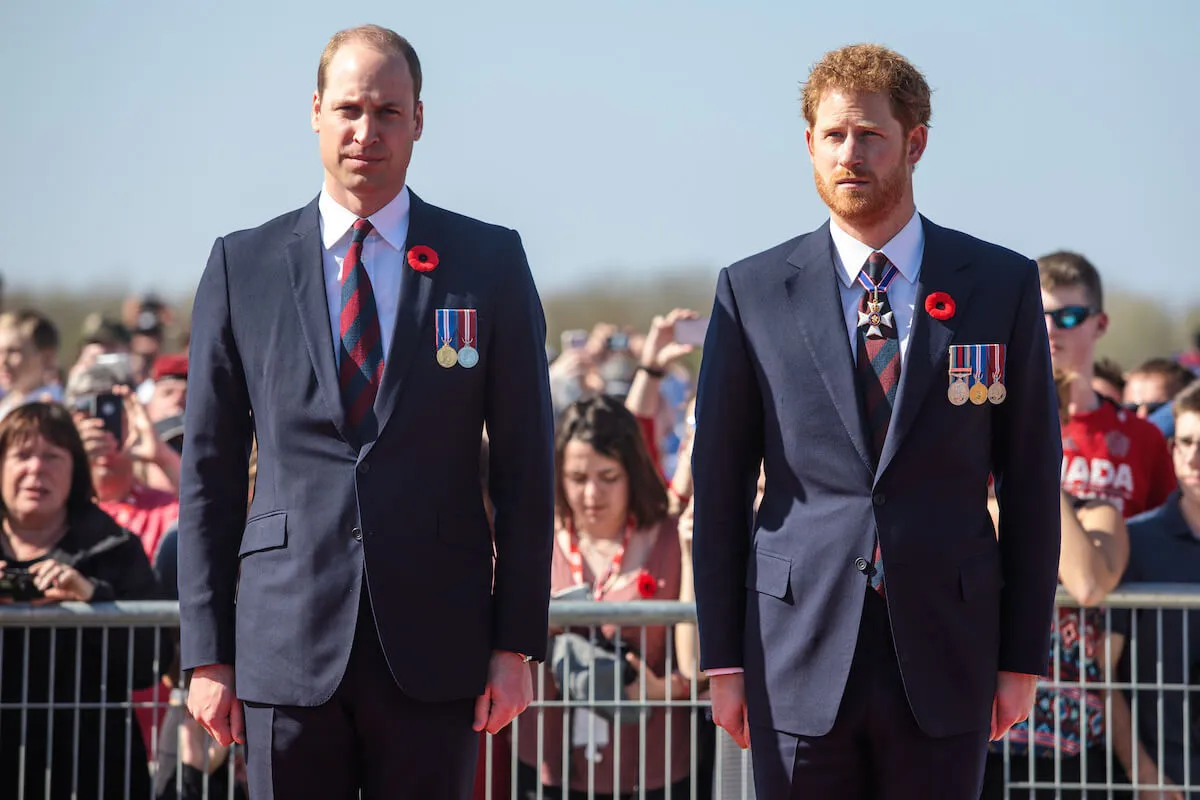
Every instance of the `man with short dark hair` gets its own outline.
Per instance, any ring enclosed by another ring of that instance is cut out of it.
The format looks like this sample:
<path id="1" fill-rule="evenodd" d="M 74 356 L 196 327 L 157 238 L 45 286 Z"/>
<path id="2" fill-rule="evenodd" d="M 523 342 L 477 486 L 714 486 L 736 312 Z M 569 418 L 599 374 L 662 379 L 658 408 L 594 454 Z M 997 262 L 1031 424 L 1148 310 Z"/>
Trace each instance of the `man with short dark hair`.
<path id="1" fill-rule="evenodd" d="M 695 491 L 694 568 L 702 668 L 709 672 L 714 720 L 753 754 L 757 796 L 766 800 L 790 798 L 978 800 L 987 744 L 1029 713 L 1038 675 L 1046 670 L 1059 544 L 1058 417 L 1034 263 L 1013 252 L 931 223 L 916 212 L 911 178 L 928 140 L 931 92 L 921 73 L 899 54 L 877 45 L 854 45 L 829 53 L 813 68 L 803 94 L 806 137 L 818 193 L 830 210 L 830 224 L 722 270 L 701 364 L 693 461 Z M 992 474 L 1001 511 L 998 539 L 986 506 Z M 762 461 L 766 490 L 756 514 L 751 506 Z"/>
<path id="2" fill-rule="evenodd" d="M 518 233 L 431 206 L 408 188 L 405 175 L 423 124 L 420 63 L 407 40 L 380 26 L 361 26 L 334 35 L 321 58 L 310 114 L 325 174 L 320 196 L 303 208 L 216 241 L 198 289 L 192 321 L 179 545 L 182 665 L 193 670 L 188 709 L 224 745 L 244 738 L 253 798 L 466 798 L 472 786 L 479 732 L 497 733 L 532 701 L 530 661 L 545 657 L 553 522 L 553 422 L 547 374 L 544 314 Z M 478 457 L 485 422 L 490 440 L 490 496 L 495 508 L 494 537 L 478 487 Z M 256 488 L 247 519 L 247 461 L 253 435 L 259 444 Z"/>
<path id="3" fill-rule="evenodd" d="M 1149 419 L 1159 409 L 1169 404 L 1178 393 L 1195 380 L 1196 376 L 1189 370 L 1176 361 L 1165 358 L 1151 358 L 1128 373 L 1123 393 L 1123 403 L 1126 409 L 1132 411 L 1144 419 Z"/>
<path id="4" fill-rule="evenodd" d="M 1143 785 L 1181 786 L 1188 775 L 1193 786 L 1200 784 L 1200 709 L 1194 694 L 1200 681 L 1200 615 L 1196 611 L 1147 609 L 1114 613 L 1113 661 L 1121 661 L 1123 671 L 1136 665 L 1135 681 L 1143 687 L 1136 691 L 1136 721 L 1126 703 L 1130 692 L 1114 693 L 1111 727 L 1115 751 L 1127 773 Z M 1200 583 L 1200 384 L 1192 384 L 1174 399 L 1175 436 L 1170 445 L 1179 487 L 1161 507 L 1129 521 L 1130 557 L 1124 583 L 1187 584 Z M 1183 686 L 1193 693 L 1190 705 L 1179 689 L 1158 690 L 1153 687 L 1162 685 Z M 1121 655 L 1131 635 L 1133 652 Z M 1161 797 L 1182 797 L 1169 787 Z"/>

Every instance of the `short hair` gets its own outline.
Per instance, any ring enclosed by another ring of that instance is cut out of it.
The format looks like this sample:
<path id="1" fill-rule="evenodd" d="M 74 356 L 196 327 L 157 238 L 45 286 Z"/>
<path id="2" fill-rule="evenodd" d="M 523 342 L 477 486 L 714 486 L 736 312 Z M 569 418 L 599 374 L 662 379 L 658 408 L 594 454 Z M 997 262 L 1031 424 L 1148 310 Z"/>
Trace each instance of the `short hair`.
<path id="1" fill-rule="evenodd" d="M 1084 289 L 1089 305 L 1095 310 L 1100 311 L 1104 309 L 1102 282 L 1098 271 L 1088 259 L 1076 252 L 1062 250 L 1045 255 L 1037 259 L 1041 288 L 1047 291 L 1053 291 L 1061 288 L 1080 287 Z"/>
<path id="2" fill-rule="evenodd" d="M 1161 377 L 1168 383 L 1168 392 L 1172 397 L 1176 395 L 1196 379 L 1196 375 L 1184 366 L 1173 360 L 1166 358 L 1152 358 L 1143 363 L 1129 373 L 1127 377 L 1140 376 L 1156 376 Z"/>
<path id="3" fill-rule="evenodd" d="M 1173 417 L 1176 423 L 1183 414 L 1188 413 L 1200 414 L 1200 381 L 1195 381 L 1175 396 L 1172 402 L 1172 409 Z"/>
<path id="4" fill-rule="evenodd" d="M 1093 373 L 1096 378 L 1103 380 L 1111 384 L 1123 393 L 1125 387 L 1126 381 L 1123 371 L 1118 363 L 1112 359 L 1105 357 L 1095 361 L 1093 367 Z"/>
<path id="5" fill-rule="evenodd" d="M 82 327 L 82 334 L 83 344 L 98 344 L 108 349 L 129 345 L 131 341 L 131 335 L 128 329 L 120 322 L 103 316 L 99 314 L 92 314 L 86 318 Z"/>
<path id="6" fill-rule="evenodd" d="M 68 409 L 56 403 L 33 402 L 16 408 L 7 414 L 0 423 L 0 471 L 10 448 L 18 447 L 39 435 L 51 444 L 68 451 L 72 459 L 71 484 L 66 504 L 69 515 L 83 512 L 92 505 L 95 494 L 91 476 L 90 464 L 74 422 Z M 0 520 L 8 515 L 0 495 Z"/>
<path id="7" fill-rule="evenodd" d="M 35 321 L 24 317 L 15 312 L 0 313 L 0 330 L 15 332 L 22 341 L 22 348 L 28 347 L 37 348 L 34 339 L 34 329 L 36 325 Z"/>
<path id="8" fill-rule="evenodd" d="M 422 84 L 422 75 L 420 62 L 415 50 L 408 40 L 391 30 L 378 25 L 369 24 L 350 28 L 339 31 L 332 36 L 323 50 L 319 63 L 317 77 L 317 98 L 323 97 L 328 67 L 338 51 L 345 43 L 354 42 L 363 44 L 387 55 L 402 55 L 406 62 L 413 82 L 414 101 L 419 101 Z"/>
<path id="9" fill-rule="evenodd" d="M 629 511 L 637 527 L 644 528 L 659 523 L 668 515 L 668 500 L 665 484 L 651 458 L 637 420 L 618 399 L 606 395 L 575 401 L 563 412 L 555 446 L 555 486 L 557 514 L 561 520 L 569 520 L 571 511 L 567 502 L 563 478 L 563 456 L 567 444 L 574 440 L 589 444 L 600 454 L 620 462 L 629 477 Z"/>
<path id="10" fill-rule="evenodd" d="M 51 320 L 39 312 L 31 309 L 23 309 L 15 313 L 23 324 L 28 325 L 34 346 L 39 352 L 55 351 L 59 349 L 61 342 L 58 329 Z"/>
<path id="11" fill-rule="evenodd" d="M 919 125 L 929 126 L 931 117 L 931 90 L 922 73 L 899 53 L 877 44 L 854 44 L 826 53 L 811 69 L 807 81 L 803 85 L 801 101 L 802 112 L 810 128 L 814 127 L 819 103 L 826 93 L 832 90 L 860 92 L 882 92 L 889 96 L 893 112 L 907 133 Z"/>

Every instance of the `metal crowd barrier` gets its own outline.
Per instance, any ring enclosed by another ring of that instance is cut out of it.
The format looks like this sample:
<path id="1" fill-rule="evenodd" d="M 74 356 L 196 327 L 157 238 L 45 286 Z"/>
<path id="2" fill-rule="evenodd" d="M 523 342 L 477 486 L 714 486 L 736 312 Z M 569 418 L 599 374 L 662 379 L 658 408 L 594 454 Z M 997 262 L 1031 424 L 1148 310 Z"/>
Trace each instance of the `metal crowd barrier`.
<path id="1" fill-rule="evenodd" d="M 131 798 L 137 770 L 149 773 L 151 799 L 243 798 L 241 749 L 222 752 L 208 745 L 183 710 L 183 689 L 134 692 L 140 680 L 169 673 L 178 622 L 178 606 L 169 602 L 121 602 L 104 604 L 0 605 L 0 797 Z M 1040 683 L 1040 697 L 1051 705 L 1050 722 L 1033 736 L 1039 752 L 1005 741 L 995 748 L 992 766 L 1003 765 L 1003 798 L 1127 797 L 1200 798 L 1200 618 L 1200 585 L 1141 585 L 1110 594 L 1103 609 L 1080 609 L 1060 591 L 1053 674 Z M 476 800 L 529 800 L 558 797 L 746 800 L 754 797 L 751 757 L 709 721 L 707 699 L 698 677 L 686 679 L 680 698 L 654 699 L 654 680 L 644 667 L 617 668 L 601 659 L 573 662 L 567 697 L 560 693 L 552 662 L 536 670 L 534 702 L 515 726 L 482 741 Z M 584 654 L 596 648 L 616 654 L 615 664 L 627 662 L 625 653 L 648 654 L 666 627 L 664 675 L 678 670 L 672 627 L 695 623 L 694 606 L 666 600 L 622 604 L 556 601 L 551 604 L 551 627 L 573 633 Z M 1111 722 L 1116 692 L 1128 693 L 1130 721 L 1153 764 L 1177 770 L 1172 787 L 1159 776 L 1147 776 L 1136 759 L 1132 776 L 1123 771 Z M 1106 666 L 1098 678 L 1069 679 L 1059 666 L 1072 649 Z M 1061 699 L 1074 699 L 1095 746 L 1073 753 L 1064 733 L 1077 725 Z M 1113 629 L 1128 631 L 1123 659 L 1115 656 Z M 146 764 L 135 763 L 135 731 L 145 740 Z M 1090 626 L 1106 634 L 1096 639 L 1077 635 Z M 1182 721 L 1181 731 L 1169 728 L 1167 720 Z M 1154 680 L 1135 680 L 1148 669 Z"/>

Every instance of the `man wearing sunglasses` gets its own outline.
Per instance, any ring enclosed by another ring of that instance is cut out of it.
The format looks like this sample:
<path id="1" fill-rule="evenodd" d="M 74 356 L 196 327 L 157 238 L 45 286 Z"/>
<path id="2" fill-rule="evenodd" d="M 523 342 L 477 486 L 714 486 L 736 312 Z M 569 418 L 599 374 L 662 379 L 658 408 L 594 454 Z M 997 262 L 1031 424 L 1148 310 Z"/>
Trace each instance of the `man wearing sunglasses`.
<path id="1" fill-rule="evenodd" d="M 1154 358 L 1145 362 L 1129 373 L 1123 395 L 1124 407 L 1143 418 L 1150 419 L 1154 413 L 1170 403 L 1174 397 L 1195 379 L 1195 374 L 1177 362 L 1166 358 Z"/>
<path id="2" fill-rule="evenodd" d="M 1100 498 L 1113 503 L 1126 518 L 1161 506 L 1175 486 L 1174 471 L 1166 441 L 1161 432 L 1152 424 L 1099 395 L 1093 389 L 1096 344 L 1108 329 L 1109 317 L 1103 310 L 1103 292 L 1099 272 L 1086 258 L 1076 253 L 1059 251 L 1038 260 L 1046 325 L 1054 367 L 1072 375 L 1067 424 L 1063 428 L 1062 489 L 1076 498 Z"/>

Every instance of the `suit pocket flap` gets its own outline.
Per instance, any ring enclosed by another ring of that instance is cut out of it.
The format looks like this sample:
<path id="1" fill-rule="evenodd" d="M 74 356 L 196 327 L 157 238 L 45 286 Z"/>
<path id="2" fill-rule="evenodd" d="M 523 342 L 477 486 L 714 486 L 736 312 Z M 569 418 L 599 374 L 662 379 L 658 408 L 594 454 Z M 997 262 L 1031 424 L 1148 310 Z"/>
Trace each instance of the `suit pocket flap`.
<path id="1" fill-rule="evenodd" d="M 286 512 L 280 511 L 270 513 L 253 518 L 247 522 L 243 535 L 239 552 L 239 557 L 265 550 L 285 547 L 287 541 Z"/>
<path id="2" fill-rule="evenodd" d="M 978 555 L 972 556 L 961 564 L 959 569 L 960 585 L 963 600 L 968 601 L 974 598 L 998 592 L 1004 584 L 998 552 L 988 552 Z"/>
<path id="3" fill-rule="evenodd" d="M 747 584 L 760 593 L 771 595 L 781 600 L 786 598 L 790 582 L 791 561 L 788 557 L 761 550 L 756 550 L 754 559 L 751 563 L 753 572 Z"/>

